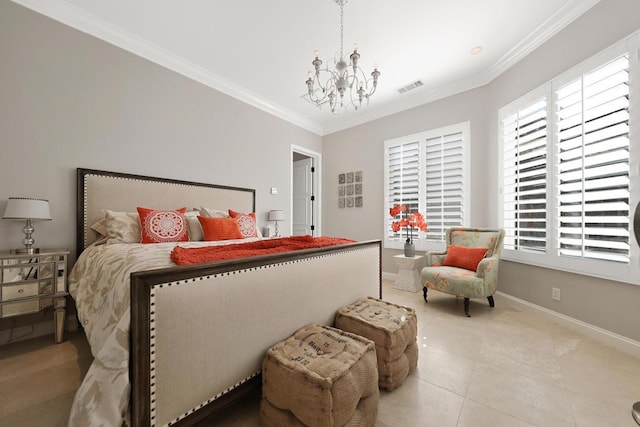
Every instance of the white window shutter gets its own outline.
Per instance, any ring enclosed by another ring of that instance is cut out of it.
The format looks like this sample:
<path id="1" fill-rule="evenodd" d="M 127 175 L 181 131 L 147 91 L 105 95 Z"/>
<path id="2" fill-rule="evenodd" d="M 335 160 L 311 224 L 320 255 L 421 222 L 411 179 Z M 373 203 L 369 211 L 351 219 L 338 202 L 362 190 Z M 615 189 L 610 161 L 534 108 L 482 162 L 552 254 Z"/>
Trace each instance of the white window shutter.
<path id="1" fill-rule="evenodd" d="M 558 255 L 629 263 L 629 234 L 629 148 L 629 60 L 626 54 L 602 66 L 559 88 L 556 92 L 556 122 L 558 137 L 556 154 L 558 215 L 557 222 Z"/>
<path id="2" fill-rule="evenodd" d="M 444 241 L 446 229 L 455 226 L 462 226 L 464 222 L 464 189 L 463 136 L 462 132 L 443 135 L 426 139 L 426 148 L 425 163 L 426 169 L 425 219 L 428 225 L 426 236 L 428 240 Z"/>
<path id="3" fill-rule="evenodd" d="M 502 120 L 503 152 L 503 226 L 505 230 L 504 249 L 546 253 L 547 205 L 547 99 L 543 97 L 530 103 Z"/>
<path id="4" fill-rule="evenodd" d="M 419 157 L 419 140 L 401 143 L 391 146 L 386 150 L 387 176 L 387 205 L 392 208 L 394 205 L 401 204 L 406 206 L 412 211 L 417 211 L 419 208 L 419 170 L 420 166 Z M 387 240 L 404 240 L 406 232 L 403 230 L 397 233 L 391 229 L 391 223 L 395 219 L 390 217 L 387 210 L 386 215 Z"/>
<path id="5" fill-rule="evenodd" d="M 391 223 L 399 218 L 391 218 L 387 209 L 399 204 L 406 206 L 410 213 L 419 212 L 423 215 L 427 224 L 427 233 L 422 233 L 416 228 L 409 230 L 418 250 L 441 250 L 447 227 L 462 226 L 468 221 L 468 213 L 466 207 L 468 188 L 468 171 L 465 159 L 469 135 L 469 122 L 460 123 L 416 134 L 385 141 L 384 173 L 385 181 L 385 244 L 389 247 L 400 248 L 407 236 L 407 230 L 403 229 L 397 233 L 392 230 Z"/>

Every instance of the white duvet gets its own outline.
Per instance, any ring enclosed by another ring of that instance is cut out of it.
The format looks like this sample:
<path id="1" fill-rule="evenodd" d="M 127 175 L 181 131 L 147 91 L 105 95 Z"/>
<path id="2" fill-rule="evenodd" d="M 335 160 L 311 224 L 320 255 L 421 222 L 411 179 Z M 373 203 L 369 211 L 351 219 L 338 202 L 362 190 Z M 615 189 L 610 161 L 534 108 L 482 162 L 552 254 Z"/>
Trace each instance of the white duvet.
<path id="1" fill-rule="evenodd" d="M 69 420 L 69 426 L 118 426 L 130 423 L 129 405 L 130 399 L 129 366 L 130 296 L 130 274 L 134 272 L 175 266 L 170 257 L 171 250 L 177 245 L 184 247 L 199 247 L 220 244 L 238 243 L 239 241 L 191 242 L 148 244 L 119 244 L 90 246 L 79 257 L 70 274 L 69 290 L 76 303 L 78 318 L 83 327 L 91 348 L 94 360 L 75 396 Z M 259 240 L 255 239 L 242 239 L 242 242 Z"/>

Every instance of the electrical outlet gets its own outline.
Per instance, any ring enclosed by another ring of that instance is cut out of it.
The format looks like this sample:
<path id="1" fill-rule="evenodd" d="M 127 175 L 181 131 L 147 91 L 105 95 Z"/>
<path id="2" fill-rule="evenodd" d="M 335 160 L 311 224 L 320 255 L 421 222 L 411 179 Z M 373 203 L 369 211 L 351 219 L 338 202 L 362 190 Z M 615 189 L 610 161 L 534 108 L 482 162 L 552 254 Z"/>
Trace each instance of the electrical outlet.
<path id="1" fill-rule="evenodd" d="M 558 301 L 560 301 L 561 297 L 560 290 L 559 288 L 552 288 L 552 299 Z"/>

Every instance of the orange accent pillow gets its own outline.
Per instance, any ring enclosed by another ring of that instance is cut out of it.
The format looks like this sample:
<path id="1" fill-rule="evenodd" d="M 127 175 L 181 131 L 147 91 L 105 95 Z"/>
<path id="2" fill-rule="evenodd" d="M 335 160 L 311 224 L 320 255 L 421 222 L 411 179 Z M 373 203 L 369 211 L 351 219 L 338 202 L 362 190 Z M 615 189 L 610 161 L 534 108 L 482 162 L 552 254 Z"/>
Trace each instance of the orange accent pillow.
<path id="1" fill-rule="evenodd" d="M 188 228 L 185 216 L 186 208 L 174 210 L 157 210 L 146 208 L 136 207 L 140 218 L 141 232 L 141 243 L 148 243 L 177 242 L 188 241 Z"/>
<path id="2" fill-rule="evenodd" d="M 232 218 L 218 218 L 198 216 L 198 219 L 202 227 L 205 241 L 231 240 L 232 239 L 242 239 L 243 237 L 236 219 Z"/>
<path id="3" fill-rule="evenodd" d="M 479 263 L 484 257 L 489 249 L 487 248 L 471 248 L 452 245 L 448 247 L 447 254 L 443 263 L 444 266 L 451 266 L 474 271 L 477 271 L 477 267 Z"/>
<path id="4" fill-rule="evenodd" d="M 248 214 L 242 213 L 237 212 L 230 209 L 228 210 L 230 217 L 231 217 L 236 219 L 243 237 L 244 238 L 255 237 L 259 237 L 257 232 L 256 221 L 256 217 L 254 212 Z"/>

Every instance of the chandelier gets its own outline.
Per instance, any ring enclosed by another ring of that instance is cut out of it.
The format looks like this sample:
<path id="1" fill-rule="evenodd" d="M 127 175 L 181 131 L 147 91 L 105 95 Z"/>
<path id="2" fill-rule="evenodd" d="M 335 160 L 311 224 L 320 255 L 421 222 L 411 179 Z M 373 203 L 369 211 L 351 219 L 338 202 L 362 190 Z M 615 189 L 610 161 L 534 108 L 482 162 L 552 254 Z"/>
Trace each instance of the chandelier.
<path id="1" fill-rule="evenodd" d="M 357 45 L 354 45 L 354 49 L 349 58 L 349 63 L 345 62 L 343 51 L 344 28 L 343 23 L 343 9 L 348 0 L 335 0 L 340 7 L 340 59 L 334 62 L 334 70 L 327 67 L 321 68 L 323 62 L 319 59 L 317 49 L 312 64 L 315 70 L 315 74 L 309 72 L 306 81 L 309 100 L 319 107 L 328 102 L 332 113 L 337 113 L 337 107 L 346 108 L 351 105 L 357 110 L 365 99 L 368 105 L 369 98 L 375 93 L 380 73 L 375 66 L 369 79 L 358 65 L 360 55 L 357 50 Z M 314 89 L 317 85 L 319 90 Z"/>

